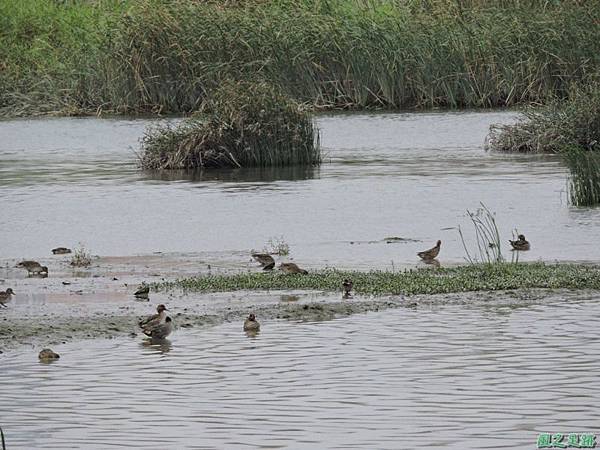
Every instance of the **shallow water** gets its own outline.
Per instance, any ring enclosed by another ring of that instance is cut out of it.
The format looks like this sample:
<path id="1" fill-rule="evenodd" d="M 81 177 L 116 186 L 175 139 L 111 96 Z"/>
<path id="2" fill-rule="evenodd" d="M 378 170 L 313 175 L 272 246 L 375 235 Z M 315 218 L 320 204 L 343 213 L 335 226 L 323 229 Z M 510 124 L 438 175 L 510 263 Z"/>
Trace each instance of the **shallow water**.
<path id="1" fill-rule="evenodd" d="M 246 262 L 249 249 L 261 249 L 271 237 L 283 236 L 297 262 L 310 267 L 384 267 L 416 263 L 415 252 L 432 246 L 438 238 L 442 240 L 441 264 L 463 262 L 464 251 L 456 228 L 472 229 L 465 216 L 465 209 L 475 210 L 482 201 L 496 212 L 503 239 L 509 239 L 514 228 L 526 234 L 533 243 L 532 252 L 520 255 L 521 260 L 599 260 L 598 251 L 588 243 L 600 240 L 600 209 L 570 208 L 566 200 L 566 168 L 555 157 L 489 154 L 482 151 L 489 124 L 515 121 L 514 112 L 443 112 L 432 113 L 332 115 L 318 117 L 326 159 L 320 169 L 246 170 L 196 173 L 143 173 L 137 170 L 134 151 L 146 126 L 156 120 L 72 118 L 0 121 L 0 229 L 0 258 L 45 257 L 54 246 L 85 244 L 94 254 L 123 256 L 156 252 L 222 252 L 225 258 L 238 251 L 240 261 Z M 419 241 L 393 244 L 377 242 L 391 235 Z"/>
<path id="2" fill-rule="evenodd" d="M 599 327 L 587 326 L 600 320 L 598 297 L 574 301 L 552 301 L 527 306 L 469 305 L 433 305 L 353 316 L 319 323 L 263 322 L 259 336 L 247 337 L 238 322 L 203 330 L 177 330 L 164 345 L 145 346 L 140 338 L 86 341 L 57 346 L 62 359 L 49 365 L 37 362 L 37 350 L 0 355 L 0 408 L 8 449 L 74 448 L 96 449 L 119 448 L 259 449 L 276 448 L 304 449 L 323 448 L 391 449 L 428 447 L 450 449 L 535 448 L 538 432 L 598 432 L 596 406 L 600 400 L 600 366 Z"/>

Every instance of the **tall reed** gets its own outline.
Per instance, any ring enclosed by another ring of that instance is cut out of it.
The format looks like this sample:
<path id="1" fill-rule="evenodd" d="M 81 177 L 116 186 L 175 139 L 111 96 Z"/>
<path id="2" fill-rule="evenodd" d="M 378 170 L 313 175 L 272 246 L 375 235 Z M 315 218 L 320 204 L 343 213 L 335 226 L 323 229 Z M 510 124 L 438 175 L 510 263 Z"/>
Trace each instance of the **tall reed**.
<path id="1" fill-rule="evenodd" d="M 57 2 L 53 0 L 6 0 L 0 3 L 0 35 L 5 45 L 0 50 L 7 68 L 0 71 L 0 110 L 9 115 L 34 111 L 95 112 L 99 111 L 173 113 L 195 111 L 207 95 L 225 79 L 245 81 L 267 80 L 294 98 L 318 108 L 496 107 L 546 101 L 555 96 L 563 97 L 574 81 L 597 77 L 600 72 L 600 9 L 596 1 L 586 2 L 439 0 L 330 0 L 223 1 L 99 0 L 92 2 Z"/>
<path id="2" fill-rule="evenodd" d="M 600 205 L 600 152 L 593 152 L 584 150 L 578 147 L 574 147 L 563 153 L 563 157 L 570 170 L 569 185 L 569 199 L 572 204 L 576 206 L 589 206 Z"/>

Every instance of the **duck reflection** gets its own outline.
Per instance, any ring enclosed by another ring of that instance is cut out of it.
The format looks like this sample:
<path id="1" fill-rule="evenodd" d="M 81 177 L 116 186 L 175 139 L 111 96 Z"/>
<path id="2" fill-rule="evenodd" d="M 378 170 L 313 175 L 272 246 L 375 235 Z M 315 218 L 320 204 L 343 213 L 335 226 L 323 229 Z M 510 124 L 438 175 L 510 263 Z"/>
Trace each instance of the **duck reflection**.
<path id="1" fill-rule="evenodd" d="M 164 354 L 170 352 L 172 347 L 172 342 L 168 339 L 147 338 L 142 341 L 140 345 L 150 353 L 157 353 Z"/>

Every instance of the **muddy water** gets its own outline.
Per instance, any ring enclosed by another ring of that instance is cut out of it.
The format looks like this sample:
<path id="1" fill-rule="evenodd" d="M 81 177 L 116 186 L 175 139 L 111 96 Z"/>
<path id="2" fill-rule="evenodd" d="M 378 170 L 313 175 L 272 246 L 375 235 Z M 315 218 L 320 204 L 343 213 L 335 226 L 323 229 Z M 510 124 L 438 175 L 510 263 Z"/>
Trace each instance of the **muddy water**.
<path id="1" fill-rule="evenodd" d="M 143 173 L 137 170 L 135 154 L 140 136 L 152 120 L 73 118 L 0 121 L 0 258 L 45 257 L 55 245 L 76 246 L 80 241 L 95 254 L 113 256 L 148 255 L 156 251 L 193 254 L 218 253 L 245 263 L 249 249 L 261 249 L 270 238 L 282 236 L 291 248 L 291 257 L 309 267 L 331 266 L 365 268 L 412 264 L 416 262 L 415 252 L 432 246 L 438 238 L 444 242 L 440 258 L 442 264 L 462 262 L 464 254 L 456 226 L 471 230 L 464 210 L 474 210 L 482 201 L 496 212 L 503 239 L 508 239 L 515 228 L 530 237 L 534 248 L 520 260 L 599 260 L 597 249 L 588 243 L 600 240 L 600 209 L 571 209 L 566 202 L 566 169 L 556 158 L 545 156 L 519 156 L 487 154 L 481 149 L 490 123 L 515 121 L 515 114 L 504 112 L 437 113 L 407 114 L 362 114 L 321 116 L 318 120 L 325 152 L 325 164 L 315 169 L 247 170 L 195 173 Z M 380 241 L 389 235 L 408 239 L 391 245 Z"/>
<path id="2" fill-rule="evenodd" d="M 555 300 L 520 306 L 514 304 L 428 305 L 353 316 L 322 322 L 263 321 L 261 334 L 247 337 L 236 322 L 207 329 L 177 330 L 165 344 L 147 345 L 140 338 L 86 341 L 55 346 L 62 359 L 49 365 L 38 362 L 34 351 L 0 355 L 0 408 L 8 449 L 78 448 L 215 449 L 289 448 L 294 449 L 359 449 L 440 448 L 456 450 L 494 448 L 518 449 L 535 448 L 538 432 L 599 432 L 595 406 L 600 402 L 600 352 L 598 327 L 581 325 L 600 321 L 598 298 L 565 301 Z"/>

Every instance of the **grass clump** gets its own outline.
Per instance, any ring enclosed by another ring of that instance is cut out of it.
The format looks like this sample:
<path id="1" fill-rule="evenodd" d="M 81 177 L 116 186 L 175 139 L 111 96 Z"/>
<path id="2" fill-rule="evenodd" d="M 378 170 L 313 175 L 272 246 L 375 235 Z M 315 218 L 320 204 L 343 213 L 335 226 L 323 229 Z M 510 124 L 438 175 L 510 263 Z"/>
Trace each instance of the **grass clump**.
<path id="1" fill-rule="evenodd" d="M 486 148 L 499 151 L 535 153 L 540 152 L 560 154 L 570 170 L 569 187 L 569 199 L 572 204 L 578 206 L 590 206 L 600 204 L 600 83 L 592 83 L 588 85 L 579 85 L 573 88 L 567 100 L 556 100 L 544 108 L 526 110 L 524 118 L 514 125 L 495 125 L 491 127 Z"/>
<path id="2" fill-rule="evenodd" d="M 593 266 L 569 264 L 555 264 L 534 263 L 530 264 L 479 264 L 432 270 L 426 269 L 410 270 L 402 272 L 377 271 L 367 272 L 329 270 L 301 275 L 288 275 L 276 273 L 244 273 L 233 275 L 210 275 L 157 284 L 158 289 L 166 290 L 177 288 L 190 292 L 223 292 L 241 290 L 322 290 L 335 292 L 341 290 L 341 284 L 344 279 L 352 279 L 356 293 L 365 295 L 434 294 L 535 288 L 600 289 L 600 266 Z"/>
<path id="3" fill-rule="evenodd" d="M 315 165 L 321 162 L 318 130 L 314 126 L 311 115 L 298 104 L 268 83 L 226 82 L 211 94 L 196 115 L 177 126 L 160 126 L 149 131 L 142 139 L 141 166 L 145 169 L 184 169 L 238 167 L 266 167 L 300 165 Z"/>
<path id="4" fill-rule="evenodd" d="M 504 262 L 501 249 L 500 235 L 497 226 L 495 214 L 490 211 L 482 202 L 481 206 L 474 212 L 467 210 L 467 214 L 473 225 L 475 232 L 477 250 L 478 256 L 473 252 L 469 252 L 460 225 L 458 229 L 466 256 L 466 260 L 471 264 L 481 263 L 494 264 L 498 264 Z"/>
<path id="5" fill-rule="evenodd" d="M 87 249 L 81 244 L 79 244 L 79 247 L 75 250 L 71 259 L 70 265 L 76 267 L 87 267 L 91 265 L 92 259 L 91 255 Z"/>
<path id="6" fill-rule="evenodd" d="M 544 108 L 529 108 L 524 111 L 524 116 L 517 124 L 507 125 L 492 125 L 486 146 L 487 149 L 497 151 L 531 153 L 555 153 L 570 152 L 574 149 L 590 151 L 600 151 L 600 83 L 592 83 L 588 85 L 578 85 L 570 90 L 570 94 L 567 100 L 556 99 Z"/>

